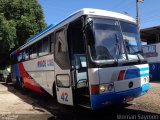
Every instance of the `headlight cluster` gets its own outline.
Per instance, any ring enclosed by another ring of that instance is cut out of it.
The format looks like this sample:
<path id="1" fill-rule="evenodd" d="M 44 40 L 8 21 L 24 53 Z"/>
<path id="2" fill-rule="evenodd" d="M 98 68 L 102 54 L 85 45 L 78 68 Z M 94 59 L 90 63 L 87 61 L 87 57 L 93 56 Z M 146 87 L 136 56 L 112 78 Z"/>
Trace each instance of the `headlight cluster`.
<path id="1" fill-rule="evenodd" d="M 101 84 L 99 87 L 100 94 L 101 93 L 106 93 L 104 92 L 114 91 L 114 84 L 112 83 L 108 83 L 110 84 Z"/>

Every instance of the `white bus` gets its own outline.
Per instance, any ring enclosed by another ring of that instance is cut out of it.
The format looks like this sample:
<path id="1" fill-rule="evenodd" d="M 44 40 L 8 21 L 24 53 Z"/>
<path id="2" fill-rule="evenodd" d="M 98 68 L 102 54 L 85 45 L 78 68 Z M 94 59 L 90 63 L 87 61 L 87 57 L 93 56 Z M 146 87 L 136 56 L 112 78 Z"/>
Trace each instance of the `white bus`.
<path id="1" fill-rule="evenodd" d="M 134 19 L 128 16 L 118 13 L 102 10 L 85 8 L 74 13 L 55 26 L 51 25 L 32 38 L 28 42 L 11 53 L 12 79 L 14 83 L 23 88 L 27 88 L 43 94 L 46 92 L 51 95 L 56 96 L 59 103 L 73 106 L 74 105 L 78 105 L 93 109 L 93 110 L 101 108 L 110 104 L 113 104 L 131 101 L 135 98 L 144 94 L 150 89 L 149 78 L 149 68 L 147 63 L 142 56 L 142 48 L 138 31 L 137 30 L 136 24 Z"/>

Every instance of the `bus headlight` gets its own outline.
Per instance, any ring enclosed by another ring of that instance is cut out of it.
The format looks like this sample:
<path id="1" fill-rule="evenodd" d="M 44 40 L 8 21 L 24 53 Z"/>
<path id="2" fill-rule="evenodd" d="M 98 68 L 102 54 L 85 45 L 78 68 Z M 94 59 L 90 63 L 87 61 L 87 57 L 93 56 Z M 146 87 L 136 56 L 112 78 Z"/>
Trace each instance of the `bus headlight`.
<path id="1" fill-rule="evenodd" d="M 101 84 L 99 87 L 100 93 L 103 93 L 109 91 L 107 92 L 112 91 L 114 90 L 114 86 L 113 83 L 108 83 L 110 84 Z"/>
<path id="2" fill-rule="evenodd" d="M 102 93 L 106 91 L 107 90 L 107 86 L 104 84 L 102 85 L 100 85 L 100 93 Z"/>

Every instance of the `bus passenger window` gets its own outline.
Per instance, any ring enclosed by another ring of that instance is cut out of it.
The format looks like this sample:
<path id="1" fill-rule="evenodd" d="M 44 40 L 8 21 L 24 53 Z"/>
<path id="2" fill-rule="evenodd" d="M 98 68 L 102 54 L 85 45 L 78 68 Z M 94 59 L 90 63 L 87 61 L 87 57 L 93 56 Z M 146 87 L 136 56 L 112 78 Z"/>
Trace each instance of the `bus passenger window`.
<path id="1" fill-rule="evenodd" d="M 63 69 L 69 69 L 70 67 L 69 55 L 68 53 L 67 40 L 65 32 L 65 29 L 62 29 L 58 31 L 55 33 L 55 40 L 56 38 L 55 42 L 56 40 L 55 45 L 55 60 L 59 66 Z"/>
<path id="2" fill-rule="evenodd" d="M 55 33 L 51 34 L 50 47 L 50 52 L 53 53 L 54 51 L 54 34 Z"/>
<path id="3" fill-rule="evenodd" d="M 60 41 L 58 44 L 58 51 L 59 53 L 62 52 L 62 46 Z"/>
<path id="4" fill-rule="evenodd" d="M 42 56 L 48 54 L 49 52 L 49 47 L 50 49 L 49 45 L 50 47 L 49 42 L 49 37 L 44 38 L 43 40 L 39 41 L 38 46 L 38 56 Z"/>
<path id="5" fill-rule="evenodd" d="M 42 56 L 42 40 L 38 42 L 38 56 Z"/>
<path id="6" fill-rule="evenodd" d="M 31 58 L 36 58 L 37 56 L 37 44 L 35 44 L 31 47 L 30 52 L 30 58 L 33 59 Z"/>
<path id="7" fill-rule="evenodd" d="M 25 60 L 29 60 L 29 52 L 27 48 L 24 53 L 24 58 Z"/>
<path id="8" fill-rule="evenodd" d="M 25 61 L 25 51 L 23 51 L 22 54 L 22 61 Z"/>
<path id="9" fill-rule="evenodd" d="M 22 60 L 22 53 L 19 53 L 18 56 L 18 62 L 21 62 Z"/>
<path id="10" fill-rule="evenodd" d="M 48 38 L 50 37 L 45 37 L 47 38 L 43 39 L 43 55 L 45 55 L 49 53 L 49 39 Z"/>

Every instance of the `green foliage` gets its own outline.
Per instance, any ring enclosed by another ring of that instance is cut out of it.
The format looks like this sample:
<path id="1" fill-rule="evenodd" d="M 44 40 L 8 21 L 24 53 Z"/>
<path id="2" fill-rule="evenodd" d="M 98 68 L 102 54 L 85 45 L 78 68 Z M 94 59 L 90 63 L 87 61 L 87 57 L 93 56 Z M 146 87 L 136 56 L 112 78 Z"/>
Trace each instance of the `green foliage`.
<path id="1" fill-rule="evenodd" d="M 10 53 L 9 51 L 13 48 L 15 47 L 15 41 L 14 41 L 16 38 L 16 33 L 15 22 L 12 20 L 7 21 L 3 15 L 0 15 L 0 69 L 4 69 L 6 66 L 7 65 L 9 64 L 9 53 Z"/>
<path id="2" fill-rule="evenodd" d="M 47 26 L 44 20 L 43 13 L 43 12 L 40 5 L 38 4 L 37 0 L 0 0 L 0 70 L 1 68 L 1 67 L 5 60 L 5 64 L 8 64 L 9 62 L 6 63 L 5 58 L 3 62 L 2 57 L 3 59 L 6 55 L 8 59 L 9 57 L 9 52 L 11 52 L 11 51 L 25 43 L 31 36 L 40 31 Z"/>

